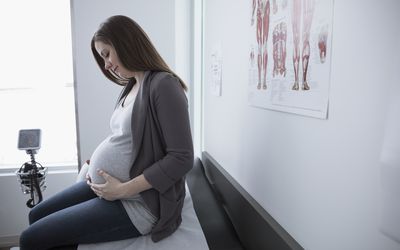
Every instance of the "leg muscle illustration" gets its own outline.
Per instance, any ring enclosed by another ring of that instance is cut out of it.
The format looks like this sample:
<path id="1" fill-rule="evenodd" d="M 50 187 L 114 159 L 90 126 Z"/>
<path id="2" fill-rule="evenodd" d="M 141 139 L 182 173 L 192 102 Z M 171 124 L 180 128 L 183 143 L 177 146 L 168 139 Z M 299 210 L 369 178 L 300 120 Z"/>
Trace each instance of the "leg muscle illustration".
<path id="1" fill-rule="evenodd" d="M 293 57 L 293 63 L 295 75 L 295 81 L 292 88 L 294 90 L 299 90 L 299 73 L 300 51 L 300 25 L 302 20 L 302 52 L 301 56 L 302 60 L 302 90 L 309 90 L 310 88 L 307 82 L 307 76 L 308 66 L 310 55 L 310 42 L 309 44 L 311 26 L 314 12 L 315 0 L 294 0 L 293 5 L 292 19 L 293 35 L 294 48 Z"/>
<path id="2" fill-rule="evenodd" d="M 267 67 L 268 57 L 267 48 L 267 44 L 269 29 L 270 4 L 269 0 L 253 0 L 252 19 L 252 26 L 254 22 L 254 14 L 256 13 L 257 17 L 256 18 L 256 34 L 258 50 L 257 60 L 258 66 L 258 83 L 257 88 L 261 90 L 261 84 L 263 89 L 267 89 L 266 78 Z"/>
<path id="3" fill-rule="evenodd" d="M 314 10 L 315 0 L 303 0 L 303 49 L 302 54 L 303 84 L 302 89 L 304 90 L 308 90 L 311 88 L 308 86 L 307 79 L 307 73 L 310 54 L 310 42 L 309 44 L 310 33 L 312 21 Z"/>
<path id="4" fill-rule="evenodd" d="M 294 69 L 295 79 L 292 89 L 295 90 L 299 90 L 298 75 L 300 56 L 300 50 L 299 46 L 300 40 L 300 33 L 301 11 L 301 0 L 293 0 L 292 20 L 293 42 L 293 65 Z"/>

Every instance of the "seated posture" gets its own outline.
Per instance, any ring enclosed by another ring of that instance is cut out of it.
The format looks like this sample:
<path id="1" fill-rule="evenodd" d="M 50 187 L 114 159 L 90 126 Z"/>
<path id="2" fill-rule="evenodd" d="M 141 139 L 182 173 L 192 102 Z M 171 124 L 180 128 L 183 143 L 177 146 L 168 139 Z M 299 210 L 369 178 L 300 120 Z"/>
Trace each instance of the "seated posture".
<path id="1" fill-rule="evenodd" d="M 189 120 L 187 99 L 185 93 L 186 85 L 167 65 L 156 50 L 146 34 L 136 22 L 125 16 L 112 16 L 102 23 L 92 39 L 91 47 L 95 60 L 106 77 L 113 82 L 124 87 L 122 91 L 110 120 L 110 134 L 96 149 L 88 161 L 89 169 L 85 181 L 81 181 L 44 201 L 32 209 L 29 215 L 30 226 L 20 236 L 20 250 L 35 249 L 49 249 L 54 247 L 122 240 L 149 234 L 153 242 L 157 242 L 173 234 L 182 222 L 181 213 L 185 196 L 185 175 L 193 166 L 193 148 Z"/>

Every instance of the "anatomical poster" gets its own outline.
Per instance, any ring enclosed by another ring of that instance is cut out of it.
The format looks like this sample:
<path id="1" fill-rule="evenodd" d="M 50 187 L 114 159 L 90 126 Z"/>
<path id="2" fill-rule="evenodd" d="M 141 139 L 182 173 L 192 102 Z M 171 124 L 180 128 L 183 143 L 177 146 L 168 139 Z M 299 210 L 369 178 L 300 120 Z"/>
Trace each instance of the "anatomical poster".
<path id="1" fill-rule="evenodd" d="M 249 54 L 249 91 L 248 96 L 249 104 L 253 106 L 320 118 L 327 119 L 331 64 L 333 4 L 333 0 L 249 0 L 250 17 L 249 34 L 250 39 Z"/>

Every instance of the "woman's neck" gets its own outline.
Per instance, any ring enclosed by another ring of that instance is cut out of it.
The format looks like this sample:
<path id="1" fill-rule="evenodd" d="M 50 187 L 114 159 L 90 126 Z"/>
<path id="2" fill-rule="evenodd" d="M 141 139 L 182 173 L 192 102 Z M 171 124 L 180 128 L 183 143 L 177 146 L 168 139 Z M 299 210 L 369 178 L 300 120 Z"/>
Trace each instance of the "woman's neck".
<path id="1" fill-rule="evenodd" d="M 135 77 L 137 83 L 141 84 L 143 82 L 144 74 L 146 72 L 142 71 L 138 71 L 140 72 L 135 72 L 134 78 Z"/>

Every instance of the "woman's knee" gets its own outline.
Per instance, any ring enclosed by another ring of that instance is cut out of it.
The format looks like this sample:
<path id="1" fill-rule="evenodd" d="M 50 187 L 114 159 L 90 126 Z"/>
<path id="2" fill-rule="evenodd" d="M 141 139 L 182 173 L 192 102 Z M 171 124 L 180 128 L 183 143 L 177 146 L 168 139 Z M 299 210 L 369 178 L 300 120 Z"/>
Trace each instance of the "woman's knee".
<path id="1" fill-rule="evenodd" d="M 58 211 L 54 209 L 54 207 L 56 204 L 49 199 L 41 202 L 32 208 L 28 214 L 29 224 L 30 225 L 39 220 L 43 218 L 56 211 Z"/>
<path id="2" fill-rule="evenodd" d="M 35 211 L 33 210 L 35 209 L 31 209 L 28 215 L 29 221 L 29 225 L 33 224 L 33 223 L 39 219 L 38 217 L 39 217 L 37 212 Z"/>
<path id="3" fill-rule="evenodd" d="M 39 237 L 35 236 L 35 232 L 29 228 L 27 230 L 23 231 L 20 237 L 19 242 L 20 248 L 21 250 L 40 249 L 40 246 L 37 244 L 39 243 L 38 238 Z"/>
<path id="4" fill-rule="evenodd" d="M 29 225 L 30 225 L 42 218 L 46 216 L 46 215 L 41 207 L 41 206 L 38 205 L 36 206 L 30 210 L 29 215 L 28 213 Z"/>

